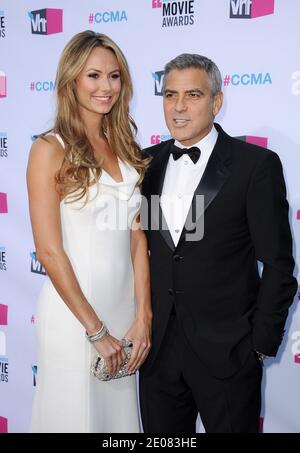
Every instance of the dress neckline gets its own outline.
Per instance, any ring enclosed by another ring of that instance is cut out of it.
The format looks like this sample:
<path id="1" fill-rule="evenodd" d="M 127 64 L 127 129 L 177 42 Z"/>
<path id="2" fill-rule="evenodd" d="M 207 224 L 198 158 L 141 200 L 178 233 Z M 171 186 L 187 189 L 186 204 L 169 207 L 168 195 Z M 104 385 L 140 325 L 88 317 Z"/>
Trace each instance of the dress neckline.
<path id="1" fill-rule="evenodd" d="M 107 171 L 102 168 L 101 171 L 105 173 L 115 184 L 124 184 L 126 182 L 125 180 L 123 168 L 122 164 L 123 164 L 122 160 L 117 156 L 118 166 L 122 177 L 122 181 L 116 181 Z"/>
<path id="2" fill-rule="evenodd" d="M 137 183 L 139 179 L 139 174 L 133 166 L 122 160 L 117 156 L 120 172 L 122 176 L 122 181 L 117 181 L 106 171 L 102 167 L 101 171 L 101 175 L 98 182 L 89 187 L 89 191 L 93 191 L 97 188 L 99 184 L 105 186 L 107 191 L 108 190 L 118 198 L 122 200 L 129 200 L 133 193 L 135 189 Z M 66 148 L 63 141 L 59 134 L 50 131 L 45 135 L 54 135 L 61 144 L 63 148 Z M 68 196 L 67 196 L 60 200 L 60 205 L 64 204 Z"/>

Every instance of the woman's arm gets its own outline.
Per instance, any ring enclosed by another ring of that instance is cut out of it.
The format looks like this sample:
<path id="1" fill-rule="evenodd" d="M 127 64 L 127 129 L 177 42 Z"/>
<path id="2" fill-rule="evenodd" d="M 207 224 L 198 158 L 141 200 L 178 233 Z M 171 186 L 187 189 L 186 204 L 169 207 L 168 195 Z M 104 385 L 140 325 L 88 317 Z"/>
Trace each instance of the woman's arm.
<path id="1" fill-rule="evenodd" d="M 133 351 L 128 366 L 129 372 L 135 372 L 142 364 L 148 355 L 151 345 L 151 326 L 152 316 L 151 303 L 150 280 L 149 261 L 147 241 L 144 231 L 139 226 L 136 220 L 131 233 L 131 251 L 134 274 L 136 306 L 136 317 L 131 327 L 124 337 L 133 340 Z"/>
<path id="2" fill-rule="evenodd" d="M 60 212 L 60 195 L 55 188 L 55 174 L 60 168 L 64 158 L 64 150 L 54 137 L 47 137 L 48 141 L 38 138 L 31 148 L 27 171 L 27 180 L 30 214 L 37 258 L 45 269 L 55 288 L 68 307 L 89 334 L 93 334 L 101 328 L 102 323 L 82 292 L 70 262 L 63 248 Z M 116 372 L 122 364 L 125 355 L 120 342 L 108 334 L 100 341 L 93 343 L 98 352 L 106 359 L 109 368 L 112 372 Z"/>

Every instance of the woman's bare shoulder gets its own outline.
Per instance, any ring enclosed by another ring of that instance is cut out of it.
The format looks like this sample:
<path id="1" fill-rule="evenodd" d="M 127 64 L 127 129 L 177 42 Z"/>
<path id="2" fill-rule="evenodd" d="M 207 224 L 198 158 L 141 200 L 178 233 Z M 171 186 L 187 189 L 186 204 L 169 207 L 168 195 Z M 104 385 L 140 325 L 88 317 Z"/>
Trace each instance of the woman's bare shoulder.
<path id="1" fill-rule="evenodd" d="M 29 155 L 29 165 L 37 165 L 41 168 L 50 167 L 52 168 L 57 167 L 58 170 L 61 166 L 65 156 L 65 151 L 62 145 L 56 137 L 52 135 L 48 135 L 37 138 L 31 147 Z"/>

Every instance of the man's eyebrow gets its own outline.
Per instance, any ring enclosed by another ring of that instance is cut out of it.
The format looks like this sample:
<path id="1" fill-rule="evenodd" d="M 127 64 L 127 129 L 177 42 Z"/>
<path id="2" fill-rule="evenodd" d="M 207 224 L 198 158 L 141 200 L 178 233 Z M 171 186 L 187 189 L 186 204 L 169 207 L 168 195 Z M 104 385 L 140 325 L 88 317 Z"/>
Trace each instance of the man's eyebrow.
<path id="1" fill-rule="evenodd" d="M 186 90 L 185 93 L 194 93 L 196 92 L 200 94 L 204 94 L 204 92 L 198 88 L 193 88 L 195 89 Z M 174 94 L 178 93 L 178 91 L 170 89 L 168 89 L 168 88 L 164 90 L 164 93 L 169 93 Z"/>
<path id="2" fill-rule="evenodd" d="M 198 92 L 196 93 L 204 94 L 204 92 L 198 88 L 194 88 L 194 89 L 187 90 L 186 93 L 191 93 Z"/>

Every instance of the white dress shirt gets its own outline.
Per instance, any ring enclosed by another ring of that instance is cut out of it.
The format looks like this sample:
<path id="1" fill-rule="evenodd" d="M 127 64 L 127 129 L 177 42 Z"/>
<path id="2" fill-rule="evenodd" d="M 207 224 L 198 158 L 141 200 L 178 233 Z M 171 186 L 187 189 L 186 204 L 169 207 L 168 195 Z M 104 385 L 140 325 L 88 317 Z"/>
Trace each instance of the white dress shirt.
<path id="1" fill-rule="evenodd" d="M 197 147 L 202 151 L 199 159 L 195 165 L 187 153 L 175 161 L 171 153 L 169 159 L 167 166 L 161 198 L 160 202 L 162 210 L 175 246 L 177 246 L 190 208 L 194 193 L 205 170 L 208 161 L 217 140 L 218 133 L 213 125 L 210 132 L 201 140 L 193 145 Z M 187 148 L 176 140 L 174 144 L 180 148 Z"/>

